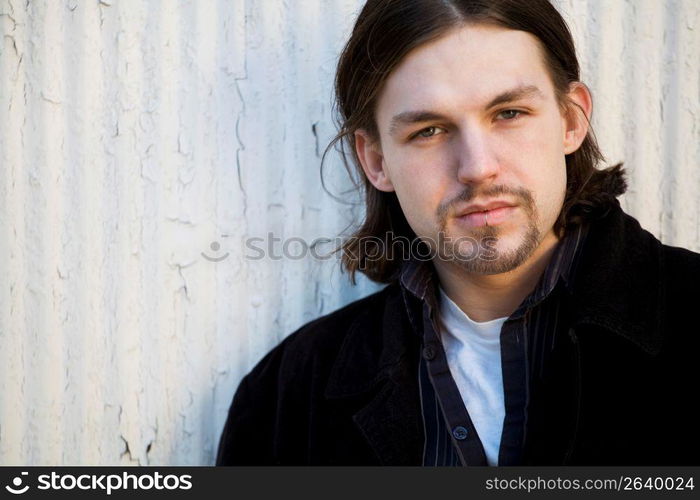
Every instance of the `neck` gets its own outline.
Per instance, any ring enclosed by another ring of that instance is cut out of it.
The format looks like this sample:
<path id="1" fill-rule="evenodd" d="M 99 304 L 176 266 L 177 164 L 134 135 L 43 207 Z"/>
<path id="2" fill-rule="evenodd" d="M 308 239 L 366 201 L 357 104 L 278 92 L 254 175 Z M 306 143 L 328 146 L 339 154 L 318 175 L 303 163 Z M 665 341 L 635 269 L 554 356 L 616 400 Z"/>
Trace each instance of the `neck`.
<path id="1" fill-rule="evenodd" d="M 528 295 L 533 291 L 552 256 L 558 242 L 556 236 L 550 232 L 528 259 L 516 268 L 505 273 L 490 275 L 479 275 L 470 273 L 455 265 L 438 259 L 433 262 L 441 285 L 446 294 L 474 321 L 482 322 L 504 317 L 510 316 Z"/>

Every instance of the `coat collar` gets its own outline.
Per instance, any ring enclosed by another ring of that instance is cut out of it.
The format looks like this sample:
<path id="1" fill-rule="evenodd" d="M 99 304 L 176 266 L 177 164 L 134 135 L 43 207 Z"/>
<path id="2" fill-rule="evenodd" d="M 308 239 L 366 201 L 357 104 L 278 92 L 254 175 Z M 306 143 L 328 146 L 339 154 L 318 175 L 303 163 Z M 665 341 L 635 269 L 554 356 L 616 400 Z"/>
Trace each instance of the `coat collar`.
<path id="1" fill-rule="evenodd" d="M 617 203 L 598 220 L 593 222 L 578 263 L 572 288 L 572 326 L 576 329 L 586 324 L 598 326 L 624 338 L 651 354 L 657 353 L 661 347 L 663 327 L 662 309 L 665 297 L 664 264 L 661 243 L 652 235 L 641 227 L 638 221 L 624 212 Z"/>

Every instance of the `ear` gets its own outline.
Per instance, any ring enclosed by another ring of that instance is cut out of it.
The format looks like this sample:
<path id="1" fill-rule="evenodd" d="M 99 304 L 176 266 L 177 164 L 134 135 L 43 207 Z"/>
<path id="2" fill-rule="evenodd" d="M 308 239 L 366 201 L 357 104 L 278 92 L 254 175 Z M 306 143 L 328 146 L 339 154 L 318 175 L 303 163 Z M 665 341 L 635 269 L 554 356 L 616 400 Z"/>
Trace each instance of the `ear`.
<path id="1" fill-rule="evenodd" d="M 359 129 L 354 133 L 355 141 L 355 148 L 362 167 L 365 174 L 374 187 L 381 191 L 390 192 L 395 190 L 389 178 L 381 148 L 377 140 L 372 139 L 368 133 L 363 129 Z"/>
<path id="2" fill-rule="evenodd" d="M 589 122 L 592 112 L 592 97 L 586 85 L 580 82 L 571 82 L 567 96 L 570 102 L 566 113 L 564 117 L 564 151 L 566 155 L 575 152 L 582 144 L 587 134 L 589 127 Z"/>

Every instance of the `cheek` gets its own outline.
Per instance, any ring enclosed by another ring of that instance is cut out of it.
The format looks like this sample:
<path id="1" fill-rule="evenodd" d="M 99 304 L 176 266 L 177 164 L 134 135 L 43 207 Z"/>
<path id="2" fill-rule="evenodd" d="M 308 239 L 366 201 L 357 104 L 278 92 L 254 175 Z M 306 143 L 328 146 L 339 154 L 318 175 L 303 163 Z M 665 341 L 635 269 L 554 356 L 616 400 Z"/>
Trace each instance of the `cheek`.
<path id="1" fill-rule="evenodd" d="M 537 179 L 533 179 L 534 184 L 536 190 L 534 194 L 538 211 L 538 215 L 542 224 L 545 226 L 553 225 L 559 215 L 565 198 L 567 177 L 566 172 L 566 165 L 563 158 L 558 161 L 553 161 L 550 157 L 547 170 L 546 168 Z"/>
<path id="2" fill-rule="evenodd" d="M 563 158 L 564 154 L 562 138 L 557 123 L 553 123 L 552 120 L 538 120 L 525 127 L 511 131 L 503 136 L 499 143 L 511 158 L 518 158 L 522 161 L 535 162 L 546 165 L 551 165 L 554 159 Z"/>
<path id="3" fill-rule="evenodd" d="M 522 184 L 531 190 L 542 219 L 549 219 L 556 218 L 564 200 L 567 179 L 565 158 L 561 138 L 558 134 L 557 124 L 551 123 L 547 126 L 539 127 L 524 132 L 509 142 L 509 157 L 518 167 Z"/>
<path id="4" fill-rule="evenodd" d="M 563 202 L 563 199 L 565 195 L 567 178 L 565 161 L 563 159 L 559 162 L 553 162 L 553 168 L 549 170 L 546 176 L 542 178 L 541 187 L 541 191 L 547 194 L 547 198 L 554 204 Z"/>
<path id="5" fill-rule="evenodd" d="M 406 172 L 406 176 L 394 183 L 395 191 L 403 211 L 409 222 L 425 220 L 433 215 L 437 206 L 435 199 L 439 200 L 438 195 L 438 187 L 432 185 L 433 180 L 428 177 L 424 177 Z"/>
<path id="6" fill-rule="evenodd" d="M 438 206 L 446 196 L 445 188 L 450 184 L 445 180 L 446 170 L 439 158 L 425 158 L 420 155 L 413 155 L 404 157 L 394 156 L 387 159 L 387 163 L 391 165 L 390 174 L 391 180 L 401 207 L 410 225 L 419 234 L 428 232 L 435 221 Z"/>

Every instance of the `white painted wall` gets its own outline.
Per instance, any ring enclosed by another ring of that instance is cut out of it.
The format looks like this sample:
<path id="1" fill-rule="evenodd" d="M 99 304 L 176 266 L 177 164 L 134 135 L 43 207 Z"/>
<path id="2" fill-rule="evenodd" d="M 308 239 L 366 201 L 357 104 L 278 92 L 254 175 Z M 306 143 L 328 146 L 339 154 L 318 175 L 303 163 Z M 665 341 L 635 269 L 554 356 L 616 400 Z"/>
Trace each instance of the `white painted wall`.
<path id="1" fill-rule="evenodd" d="M 330 110 L 334 64 L 361 0 L 214 0 L 180 1 L 92 0 L 40 1 L 0 0 L 0 409 L 0 464 L 211 464 L 228 405 L 240 377 L 279 340 L 305 322 L 377 288 L 366 281 L 351 288 L 335 260 L 248 260 L 243 238 L 335 237 L 353 220 L 353 206 L 339 204 L 323 191 L 319 177 L 320 154 L 334 131 Z M 611 164 L 624 159 L 630 173 L 630 189 L 623 206 L 664 242 L 700 250 L 699 90 L 700 2 L 693 0 L 559 0 L 578 42 L 585 80 L 595 93 L 595 130 Z M 335 194 L 350 187 L 335 156 L 327 163 L 326 178 Z M 218 264 L 203 257 L 229 256 Z"/>

